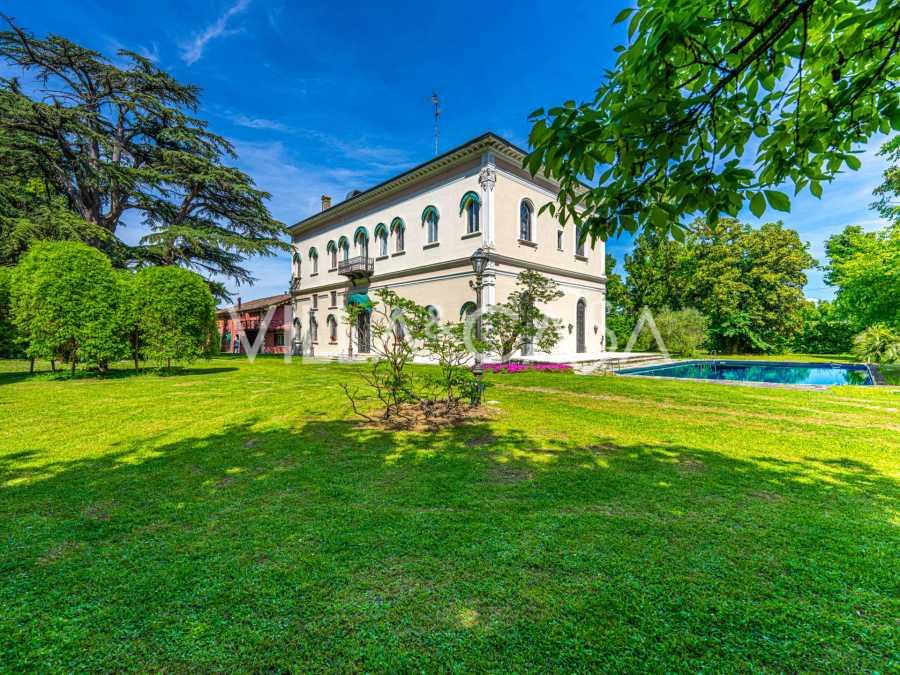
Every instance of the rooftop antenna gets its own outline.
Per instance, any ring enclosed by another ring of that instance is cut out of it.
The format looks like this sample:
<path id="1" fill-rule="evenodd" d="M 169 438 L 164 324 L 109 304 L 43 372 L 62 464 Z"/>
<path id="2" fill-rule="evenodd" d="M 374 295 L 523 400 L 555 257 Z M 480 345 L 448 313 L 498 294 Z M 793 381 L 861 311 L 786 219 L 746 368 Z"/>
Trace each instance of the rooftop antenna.
<path id="1" fill-rule="evenodd" d="M 441 108 L 440 107 L 440 100 L 437 93 L 433 92 L 431 100 L 434 106 L 434 155 L 437 156 L 439 149 L 440 123 Z"/>

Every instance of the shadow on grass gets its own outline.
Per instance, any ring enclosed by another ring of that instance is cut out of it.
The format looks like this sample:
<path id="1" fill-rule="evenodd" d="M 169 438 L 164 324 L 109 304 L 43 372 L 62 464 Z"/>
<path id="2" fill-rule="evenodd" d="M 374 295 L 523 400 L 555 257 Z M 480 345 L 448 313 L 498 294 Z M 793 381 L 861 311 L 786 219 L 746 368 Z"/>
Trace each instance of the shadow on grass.
<path id="1" fill-rule="evenodd" d="M 104 373 L 94 370 L 77 369 L 73 378 L 69 370 L 61 367 L 55 371 L 43 370 L 32 373 L 26 372 L 0 372 L 0 386 L 17 383 L 31 379 L 59 381 L 95 379 L 100 380 L 114 380 L 125 379 L 142 376 L 152 376 L 165 377 L 199 375 L 210 375 L 238 371 L 238 367 L 189 367 L 165 369 L 156 369 L 144 366 L 139 372 L 131 368 L 114 368 Z"/>
<path id="2" fill-rule="evenodd" d="M 753 663 L 756 667 L 793 670 L 815 663 L 824 669 L 879 669 L 889 657 L 893 571 L 891 512 L 899 497 L 898 483 L 861 461 L 780 461 L 762 457 L 746 462 L 710 450 L 671 444 L 627 445 L 599 436 L 586 446 L 479 423 L 431 434 L 393 433 L 338 420 L 313 420 L 295 428 L 262 429 L 251 419 L 211 435 L 165 443 L 160 435 L 118 447 L 98 458 L 38 464 L 39 450 L 0 458 L 0 535 L 5 543 L 0 562 L 6 580 L 0 592 L 3 662 L 23 670 L 44 660 L 83 667 L 241 669 L 433 669 L 437 667 L 587 669 L 615 664 L 619 669 L 727 669 Z"/>

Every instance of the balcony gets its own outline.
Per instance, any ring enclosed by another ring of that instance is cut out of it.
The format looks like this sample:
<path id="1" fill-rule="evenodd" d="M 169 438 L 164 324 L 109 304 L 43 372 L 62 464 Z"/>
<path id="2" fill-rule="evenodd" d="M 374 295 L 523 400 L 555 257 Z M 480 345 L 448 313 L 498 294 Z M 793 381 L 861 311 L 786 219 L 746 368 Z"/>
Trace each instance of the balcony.
<path id="1" fill-rule="evenodd" d="M 252 318 L 245 318 L 239 319 L 238 324 L 240 329 L 247 330 L 257 330 L 261 327 L 262 323 L 262 319 L 258 317 L 254 317 Z"/>
<path id="2" fill-rule="evenodd" d="M 374 272 L 374 259 L 366 256 L 360 256 L 344 260 L 339 262 L 338 269 L 338 274 L 352 278 L 370 277 Z"/>

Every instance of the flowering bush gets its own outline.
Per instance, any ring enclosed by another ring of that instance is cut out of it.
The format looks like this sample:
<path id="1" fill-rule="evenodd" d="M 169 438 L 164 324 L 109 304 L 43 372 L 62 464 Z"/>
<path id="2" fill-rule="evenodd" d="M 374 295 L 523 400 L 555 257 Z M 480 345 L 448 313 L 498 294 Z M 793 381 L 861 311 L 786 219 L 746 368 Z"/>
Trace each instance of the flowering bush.
<path id="1" fill-rule="evenodd" d="M 529 371 L 558 372 L 570 372 L 572 369 L 569 364 L 547 363 L 536 362 L 534 363 L 510 363 L 506 364 L 500 363 L 487 363 L 483 365 L 485 372 L 504 373 L 515 373 Z"/>

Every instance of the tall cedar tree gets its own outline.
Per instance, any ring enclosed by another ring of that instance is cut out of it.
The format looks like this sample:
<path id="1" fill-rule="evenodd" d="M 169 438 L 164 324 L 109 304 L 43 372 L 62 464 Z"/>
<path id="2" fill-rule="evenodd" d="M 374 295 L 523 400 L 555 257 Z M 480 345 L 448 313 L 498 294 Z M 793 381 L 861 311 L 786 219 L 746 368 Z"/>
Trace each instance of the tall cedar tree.
<path id="1" fill-rule="evenodd" d="M 704 214 L 710 224 L 722 213 L 735 217 L 746 202 L 757 217 L 768 207 L 788 212 L 791 198 L 774 188 L 789 181 L 797 192 L 807 189 L 816 197 L 840 170 L 860 168 L 859 146 L 874 135 L 900 129 L 900 57 L 900 13 L 895 0 L 638 0 L 636 9 L 623 9 L 615 21 L 627 22 L 628 45 L 615 47 L 619 54 L 614 71 L 607 74 L 592 100 L 579 104 L 571 100 L 558 107 L 532 112 L 531 152 L 524 164 L 533 172 L 540 170 L 561 182 L 558 203 L 544 206 L 563 220 L 583 225 L 584 236 L 606 238 L 643 228 L 684 237 L 682 217 Z"/>
<path id="2" fill-rule="evenodd" d="M 114 238 L 126 213 L 138 213 L 150 230 L 133 249 L 114 241 L 115 262 L 182 266 L 242 283 L 254 280 L 243 264 L 249 255 L 267 256 L 288 248 L 280 238 L 285 228 L 271 216 L 264 203 L 271 195 L 256 188 L 250 176 L 224 163 L 236 157 L 230 142 L 208 130 L 206 122 L 194 116 L 199 106 L 199 88 L 182 84 L 140 55 L 122 49 L 115 64 L 98 53 L 56 36 L 38 39 L 7 19 L 9 30 L 0 32 L 0 57 L 9 65 L 23 69 L 40 85 L 32 92 L 24 91 L 15 78 L 0 78 L 0 144 L 3 156 L 3 172 L 14 177 L 37 175 L 67 199 L 68 206 L 88 224 L 102 228 Z M 217 294 L 225 296 L 223 284 L 214 284 Z M 111 245 L 102 241 L 94 242 L 109 252 Z"/>

